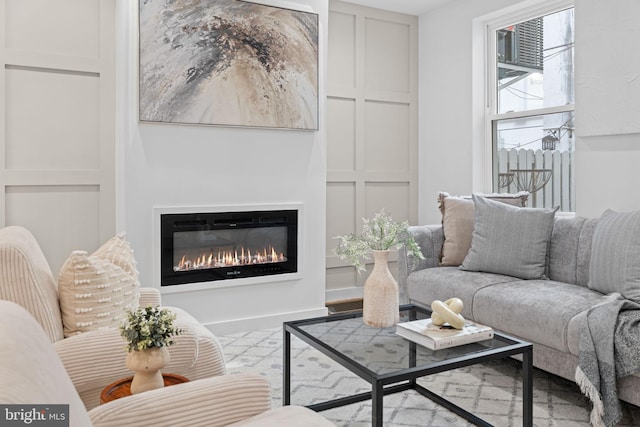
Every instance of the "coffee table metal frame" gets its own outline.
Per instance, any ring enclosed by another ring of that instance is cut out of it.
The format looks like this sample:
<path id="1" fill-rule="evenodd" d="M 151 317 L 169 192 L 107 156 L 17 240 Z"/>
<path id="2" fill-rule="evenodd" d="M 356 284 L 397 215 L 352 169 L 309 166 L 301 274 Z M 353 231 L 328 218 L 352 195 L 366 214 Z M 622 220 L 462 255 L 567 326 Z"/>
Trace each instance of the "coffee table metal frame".
<path id="1" fill-rule="evenodd" d="M 501 347 L 472 352 L 433 363 L 416 365 L 416 344 L 409 341 L 409 367 L 385 374 L 376 373 L 301 328 L 306 325 L 343 320 L 362 316 L 361 312 L 341 314 L 287 322 L 283 322 L 283 405 L 291 405 L 291 338 L 292 334 L 371 384 L 372 388 L 371 392 L 366 392 L 307 406 L 317 412 L 368 400 L 372 400 L 372 426 L 383 426 L 383 396 L 412 389 L 472 423 L 479 426 L 491 426 L 491 424 L 417 383 L 416 379 L 425 376 L 476 364 L 506 358 L 518 354 L 522 354 L 523 426 L 533 426 L 533 387 L 532 344 L 495 332 L 493 339 L 507 344 Z M 400 306 L 400 311 L 409 313 L 409 320 L 417 319 L 417 313 L 422 313 L 422 317 L 430 315 L 430 310 L 413 304 Z"/>

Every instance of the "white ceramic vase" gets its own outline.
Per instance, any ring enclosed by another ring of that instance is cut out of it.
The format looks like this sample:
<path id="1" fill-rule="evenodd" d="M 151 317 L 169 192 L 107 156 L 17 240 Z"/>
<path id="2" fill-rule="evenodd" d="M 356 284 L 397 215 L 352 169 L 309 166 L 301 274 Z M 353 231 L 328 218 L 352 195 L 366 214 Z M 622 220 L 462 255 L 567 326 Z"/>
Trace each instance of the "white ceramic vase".
<path id="1" fill-rule="evenodd" d="M 160 370 L 170 362 L 170 353 L 166 347 L 157 347 L 138 351 L 130 351 L 127 355 L 125 362 L 128 369 L 134 371 L 134 375 L 131 387 L 131 393 L 135 394 L 154 389 L 164 387 L 164 381 Z"/>
<path id="2" fill-rule="evenodd" d="M 374 260 L 374 264 L 372 272 L 365 282 L 364 288 L 363 309 L 363 322 L 369 326 L 381 328 L 393 326 L 399 322 L 399 304 L 398 285 L 389 270 L 388 265 L 389 250 L 377 251 L 373 251 Z"/>

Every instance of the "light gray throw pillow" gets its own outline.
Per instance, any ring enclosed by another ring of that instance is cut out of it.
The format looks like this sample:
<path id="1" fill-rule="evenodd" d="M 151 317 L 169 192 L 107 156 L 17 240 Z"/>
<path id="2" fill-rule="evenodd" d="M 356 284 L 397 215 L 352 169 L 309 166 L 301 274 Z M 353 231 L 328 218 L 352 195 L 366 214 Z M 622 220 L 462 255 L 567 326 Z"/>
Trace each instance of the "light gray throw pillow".
<path id="1" fill-rule="evenodd" d="M 588 287 L 606 294 L 614 292 L 618 292 L 628 299 L 640 301 L 640 211 L 621 213 L 608 210 L 602 214 L 595 228 L 592 241 L 592 250 L 589 270 L 590 276 Z"/>
<path id="2" fill-rule="evenodd" d="M 545 279 L 545 269 L 547 253 L 557 207 L 553 209 L 531 208 L 519 208 L 474 195 L 473 200 L 475 205 L 474 216 L 474 228 L 471 247 L 460 268 L 464 270 L 488 272 L 512 276 L 524 279 Z"/>

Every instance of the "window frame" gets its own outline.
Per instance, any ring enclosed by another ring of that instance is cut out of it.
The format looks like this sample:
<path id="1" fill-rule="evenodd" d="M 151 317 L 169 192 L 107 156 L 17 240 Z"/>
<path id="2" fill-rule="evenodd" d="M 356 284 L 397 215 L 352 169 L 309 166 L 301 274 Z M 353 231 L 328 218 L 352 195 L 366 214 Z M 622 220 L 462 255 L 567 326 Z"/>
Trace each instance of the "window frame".
<path id="1" fill-rule="evenodd" d="M 472 78 L 473 94 L 472 108 L 475 119 L 473 135 L 474 182 L 473 192 L 494 192 L 494 164 L 496 152 L 494 144 L 494 134 L 493 123 L 498 120 L 519 118 L 549 114 L 575 111 L 575 102 L 571 104 L 498 114 L 497 83 L 497 71 L 496 60 L 497 50 L 496 31 L 507 26 L 570 8 L 575 8 L 575 0 L 531 0 L 502 9 L 495 12 L 475 19 L 473 23 L 473 58 L 472 62 L 474 70 L 483 70 Z"/>

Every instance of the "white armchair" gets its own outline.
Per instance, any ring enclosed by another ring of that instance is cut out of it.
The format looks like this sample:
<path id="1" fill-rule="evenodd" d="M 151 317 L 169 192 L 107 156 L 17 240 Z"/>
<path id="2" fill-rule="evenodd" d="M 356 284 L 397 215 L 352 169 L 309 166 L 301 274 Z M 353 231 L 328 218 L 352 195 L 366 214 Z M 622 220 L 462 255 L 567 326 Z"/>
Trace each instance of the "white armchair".
<path id="1" fill-rule="evenodd" d="M 132 375 L 125 365 L 125 344 L 117 328 L 88 331 L 65 338 L 57 285 L 42 251 L 32 234 L 23 227 L 11 226 L 0 229 L 0 300 L 13 301 L 27 310 L 40 325 L 54 347 L 86 408 L 91 409 L 98 405 L 101 390 L 107 385 L 121 378 Z M 218 342 L 213 334 L 184 310 L 170 307 L 177 315 L 176 326 L 188 332 L 174 338 L 175 344 L 170 347 L 171 363 L 164 369 L 168 372 L 179 374 L 193 380 L 225 374 L 224 358 Z M 153 288 L 140 288 L 140 305 L 160 305 L 161 301 L 159 290 Z M 0 324 L 5 329 L 8 324 Z"/>
<path id="2" fill-rule="evenodd" d="M 270 410 L 270 390 L 268 381 L 258 374 L 235 374 L 203 379 L 154 390 L 115 400 L 87 411 L 54 347 L 41 327 L 26 310 L 13 302 L 0 300 L 0 404 L 24 404 L 26 412 L 29 405 L 69 405 L 69 425 L 75 427 L 116 427 L 146 425 L 153 425 L 157 427 L 214 427 L 227 426 L 244 427 L 287 426 L 326 427 L 334 425 L 315 412 L 302 407 L 286 406 Z M 0 417 L 0 425 L 4 417 L 4 412 Z"/>

